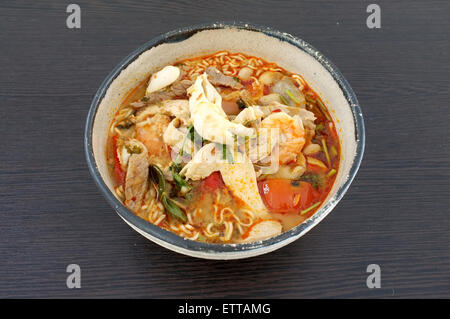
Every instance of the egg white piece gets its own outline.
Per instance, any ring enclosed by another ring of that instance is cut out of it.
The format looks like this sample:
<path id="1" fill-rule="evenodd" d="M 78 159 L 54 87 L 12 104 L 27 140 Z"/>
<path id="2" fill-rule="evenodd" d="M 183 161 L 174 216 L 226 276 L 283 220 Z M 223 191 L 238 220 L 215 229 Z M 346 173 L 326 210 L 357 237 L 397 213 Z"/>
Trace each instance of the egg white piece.
<path id="1" fill-rule="evenodd" d="M 203 138 L 216 143 L 231 145 L 234 143 L 234 135 L 241 136 L 250 136 L 254 135 L 254 129 L 245 127 L 241 124 L 229 121 L 226 114 L 221 107 L 222 99 L 220 95 L 207 79 L 207 75 L 205 73 L 197 77 L 193 85 L 188 89 L 188 93 L 191 95 L 189 101 L 189 107 L 194 126 L 196 130 Z"/>

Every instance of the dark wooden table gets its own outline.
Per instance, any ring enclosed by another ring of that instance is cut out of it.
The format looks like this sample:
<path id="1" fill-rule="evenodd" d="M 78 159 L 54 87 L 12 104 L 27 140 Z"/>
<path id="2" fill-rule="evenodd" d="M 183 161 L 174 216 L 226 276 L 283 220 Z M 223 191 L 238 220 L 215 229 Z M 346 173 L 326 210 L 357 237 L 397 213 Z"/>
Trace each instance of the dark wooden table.
<path id="1" fill-rule="evenodd" d="M 25 1 L 1 1 L 0 6 L 0 140 L 0 297 L 273 297 L 277 298 L 358 297 L 450 297 L 450 131 L 450 3 L 446 1 L 375 1 L 381 8 L 381 29 L 368 29 L 366 23 L 368 1 L 236 1 L 129 1 L 111 3 L 106 1 L 77 1 L 82 11 L 81 29 L 68 29 L 66 7 L 71 2 Z M 366 151 L 359 173 L 345 197 L 325 220 L 303 238 L 271 254 L 240 261 L 212 261 L 189 258 L 159 247 L 130 229 L 105 201 L 88 172 L 83 150 L 83 130 L 90 102 L 101 82 L 114 66 L 137 47 L 157 35 L 182 26 L 199 23 L 233 19 L 271 26 L 302 38 L 318 48 L 338 66 L 357 94 L 363 110 L 367 132 Z M 66 284 L 66 266 L 73 263 L 81 266 L 81 289 L 67 289 Z M 381 268 L 381 289 L 367 289 L 366 266 L 377 263 Z"/>

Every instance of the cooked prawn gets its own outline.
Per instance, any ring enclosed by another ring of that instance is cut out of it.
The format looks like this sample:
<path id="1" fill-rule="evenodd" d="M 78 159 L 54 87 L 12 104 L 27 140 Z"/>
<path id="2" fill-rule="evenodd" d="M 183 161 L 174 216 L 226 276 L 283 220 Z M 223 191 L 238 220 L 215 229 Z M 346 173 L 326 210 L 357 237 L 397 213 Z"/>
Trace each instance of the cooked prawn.
<path id="1" fill-rule="evenodd" d="M 148 151 L 149 158 L 149 162 L 153 164 L 159 164 L 164 166 L 171 162 L 170 154 L 168 148 L 164 142 L 163 137 L 164 132 L 171 121 L 169 117 L 161 114 L 157 114 L 137 124 L 136 131 L 136 139 L 143 143 L 146 147 Z"/>
<path id="2" fill-rule="evenodd" d="M 305 143 L 305 131 L 300 118 L 290 116 L 283 112 L 278 112 L 271 114 L 262 121 L 260 127 L 261 128 L 269 129 L 278 128 L 280 136 L 279 141 L 279 164 L 286 164 L 295 160 L 297 156 L 301 151 Z"/>

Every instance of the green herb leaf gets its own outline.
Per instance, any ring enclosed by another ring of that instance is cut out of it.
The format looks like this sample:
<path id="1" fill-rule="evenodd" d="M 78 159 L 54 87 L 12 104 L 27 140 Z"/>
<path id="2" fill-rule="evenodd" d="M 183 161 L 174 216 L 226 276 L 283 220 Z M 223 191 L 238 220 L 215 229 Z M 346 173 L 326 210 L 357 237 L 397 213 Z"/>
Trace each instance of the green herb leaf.
<path id="1" fill-rule="evenodd" d="M 236 101 L 236 102 L 239 108 L 240 110 L 241 108 L 241 110 L 246 108 L 247 106 L 243 99 L 241 99 L 241 98 Z"/>
<path id="2" fill-rule="evenodd" d="M 155 165 L 150 165 L 150 176 L 153 181 L 158 184 L 158 198 L 161 202 L 168 213 L 173 216 L 180 219 L 184 222 L 187 220 L 185 212 L 172 200 L 167 196 L 166 192 L 166 188 L 165 179 L 163 173 L 159 167 Z"/>
<path id="3" fill-rule="evenodd" d="M 173 216 L 185 222 L 187 221 L 187 218 L 185 212 L 172 200 L 165 195 L 167 194 L 163 194 L 162 198 L 161 196 L 161 201 L 167 212 Z"/>
<path id="4" fill-rule="evenodd" d="M 322 181 L 323 180 L 319 179 L 318 175 L 314 174 L 307 174 L 309 175 L 304 175 L 300 177 L 300 180 L 306 182 L 310 183 L 313 187 L 317 189 L 321 187 L 322 185 Z"/>
<path id="5" fill-rule="evenodd" d="M 139 154 L 143 152 L 142 148 L 137 145 L 129 146 L 131 145 L 125 145 L 125 147 L 128 153 L 131 154 Z"/>
<path id="6" fill-rule="evenodd" d="M 152 179 L 158 186 L 158 198 L 161 199 L 165 192 L 166 185 L 165 182 L 164 174 L 163 173 L 159 167 L 155 165 L 151 165 L 150 168 L 150 175 Z"/>

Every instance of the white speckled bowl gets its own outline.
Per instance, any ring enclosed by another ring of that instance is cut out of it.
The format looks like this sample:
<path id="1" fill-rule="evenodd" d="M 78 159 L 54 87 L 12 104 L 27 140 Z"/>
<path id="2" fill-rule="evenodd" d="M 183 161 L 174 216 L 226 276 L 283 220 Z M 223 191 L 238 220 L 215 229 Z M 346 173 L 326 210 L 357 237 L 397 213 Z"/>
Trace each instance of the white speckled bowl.
<path id="1" fill-rule="evenodd" d="M 345 193 L 356 174 L 362 158 L 365 139 L 363 117 L 356 97 L 350 86 L 335 66 L 319 52 L 307 43 L 291 35 L 268 28 L 241 23 L 216 23 L 183 28 L 160 36 L 150 41 L 131 54 L 112 71 L 102 84 L 94 97 L 87 119 L 85 134 L 85 151 L 90 171 L 95 181 L 108 201 L 123 220 L 139 233 L 154 242 L 171 250 L 194 257 L 210 259 L 236 259 L 256 256 L 273 251 L 298 239 L 315 226 L 329 214 Z M 212 53 L 221 50 L 225 50 L 257 56 L 276 63 L 287 70 L 300 74 L 321 97 L 329 108 L 336 124 L 341 144 L 341 157 L 340 168 L 335 183 L 326 200 L 315 214 L 303 223 L 294 228 L 275 237 L 266 240 L 244 244 L 208 244 L 185 239 L 149 223 L 133 214 L 115 197 L 113 190 L 113 181 L 108 173 L 105 155 L 105 146 L 108 127 L 115 112 L 128 92 L 149 75 L 163 66 L 181 59 Z"/>

